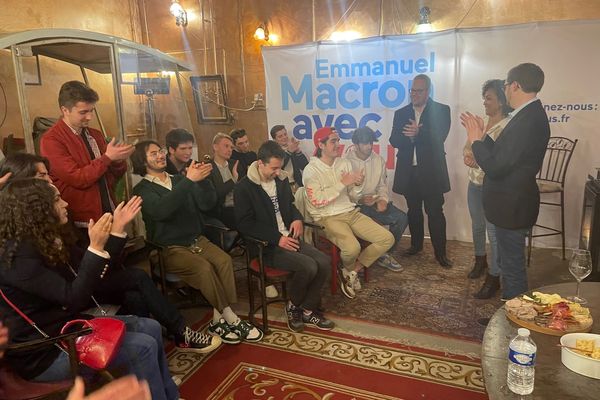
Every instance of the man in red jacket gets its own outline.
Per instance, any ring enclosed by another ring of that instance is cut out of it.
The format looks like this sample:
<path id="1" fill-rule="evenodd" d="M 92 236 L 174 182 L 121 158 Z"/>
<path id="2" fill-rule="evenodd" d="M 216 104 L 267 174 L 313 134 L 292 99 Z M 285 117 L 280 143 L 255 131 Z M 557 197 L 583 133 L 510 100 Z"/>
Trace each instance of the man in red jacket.
<path id="1" fill-rule="evenodd" d="M 104 212 L 113 212 L 115 205 L 113 194 L 114 183 L 127 171 L 126 159 L 133 153 L 134 146 L 118 142 L 114 138 L 107 144 L 102 132 L 89 127 L 99 95 L 95 91 L 80 81 L 70 81 L 63 84 L 59 93 L 58 100 L 62 118 L 43 135 L 41 141 L 41 154 L 49 159 L 51 167 L 50 174 L 63 199 L 69 203 L 68 210 L 71 218 L 78 228 L 86 228 L 90 219 L 98 220 Z"/>

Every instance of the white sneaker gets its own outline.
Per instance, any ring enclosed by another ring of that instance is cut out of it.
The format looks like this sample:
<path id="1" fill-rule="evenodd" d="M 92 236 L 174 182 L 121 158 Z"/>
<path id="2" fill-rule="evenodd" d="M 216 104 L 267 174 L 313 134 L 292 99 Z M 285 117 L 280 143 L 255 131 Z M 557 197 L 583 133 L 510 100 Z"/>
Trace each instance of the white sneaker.
<path id="1" fill-rule="evenodd" d="M 265 288 L 266 297 L 269 298 L 276 298 L 280 295 L 279 294 L 275 286 L 274 285 L 270 285 Z"/>
<path id="2" fill-rule="evenodd" d="M 361 281 L 360 283 L 360 278 L 356 272 L 354 272 L 355 276 L 355 278 L 352 283 L 354 291 L 358 291 L 362 289 Z"/>
<path id="3" fill-rule="evenodd" d="M 354 283 L 357 279 L 357 275 L 356 271 L 348 272 L 343 268 L 339 268 L 338 271 L 338 278 L 341 290 L 343 294 L 347 297 L 351 299 L 355 298 L 356 294 L 354 288 Z"/>

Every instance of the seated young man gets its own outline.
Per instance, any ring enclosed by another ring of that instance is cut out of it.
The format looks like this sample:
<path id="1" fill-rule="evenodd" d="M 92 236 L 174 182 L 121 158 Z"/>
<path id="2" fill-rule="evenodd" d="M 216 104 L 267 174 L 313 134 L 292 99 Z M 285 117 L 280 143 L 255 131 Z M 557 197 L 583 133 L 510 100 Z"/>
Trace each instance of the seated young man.
<path id="1" fill-rule="evenodd" d="M 185 129 L 177 128 L 169 131 L 165 137 L 165 141 L 168 152 L 166 172 L 172 175 L 176 175 L 180 174 L 185 175 L 186 170 L 192 160 L 193 145 L 195 140 L 193 135 Z"/>
<path id="2" fill-rule="evenodd" d="M 226 225 L 228 228 L 236 230 L 234 206 L 233 189 L 239 178 L 237 167 L 240 161 L 230 162 L 234 145 L 232 138 L 228 135 L 223 133 L 217 133 L 213 139 L 212 144 L 214 155 L 209 179 L 212 183 L 216 192 L 216 201 L 213 208 L 206 213 L 210 216 L 217 219 Z"/>
<path id="3" fill-rule="evenodd" d="M 389 193 L 385 161 L 382 156 L 373 152 L 373 142 L 377 141 L 374 131 L 368 127 L 363 127 L 355 130 L 352 136 L 353 146 L 346 155 L 346 159 L 350 161 L 354 170 L 362 171 L 364 175 L 362 183 L 351 188 L 349 192 L 350 200 L 359 205 L 360 211 L 382 225 L 388 225 L 395 239 L 392 249 L 398 244 L 408 224 L 408 215 L 396 207 L 389 201 Z M 387 252 L 377 260 L 379 265 L 393 271 L 402 271 L 402 266 Z"/>
<path id="4" fill-rule="evenodd" d="M 271 138 L 278 144 L 280 145 L 285 152 L 285 157 L 282 168 L 286 172 L 294 193 L 298 187 L 303 186 L 303 180 L 302 175 L 304 169 L 309 162 L 306 156 L 299 147 L 299 141 L 294 137 L 290 138 L 284 125 L 276 125 L 271 128 L 270 133 Z"/>
<path id="5" fill-rule="evenodd" d="M 343 266 L 338 272 L 342 294 L 351 299 L 356 296 L 356 290 L 362 289 L 357 275 L 360 270 L 371 265 L 391 248 L 394 242 L 394 237 L 388 230 L 363 214 L 350 199 L 348 193 L 351 187 L 363 184 L 364 176 L 359 170 L 353 170 L 350 161 L 339 157 L 339 137 L 333 128 L 325 127 L 317 130 L 314 135 L 315 155 L 304 170 L 303 180 L 308 202 L 306 208 L 312 218 L 323 226 L 327 239 L 339 247 Z M 362 251 L 358 238 L 372 243 Z"/>
<path id="6" fill-rule="evenodd" d="M 190 286 L 200 291 L 213 307 L 213 321 L 209 324 L 208 333 L 220 336 L 223 342 L 233 344 L 243 341 L 260 341 L 264 334 L 247 321 L 240 319 L 230 307 L 237 299 L 232 260 L 230 256 L 208 240 L 203 233 L 204 224 L 201 212 L 210 209 L 214 204 L 216 195 L 211 183 L 207 178 L 212 170 L 212 164 L 202 164 L 192 161 L 188 168 L 185 176 L 181 175 L 171 176 L 165 172 L 166 162 L 165 152 L 156 141 L 145 141 L 138 144 L 131 158 L 134 173 L 144 177 L 132 191 L 143 199 L 142 212 L 148 239 L 163 246 L 167 246 L 166 262 L 168 271 L 179 276 Z"/>
<path id="7" fill-rule="evenodd" d="M 101 302 L 121 305 L 118 314 L 130 314 L 142 317 L 154 317 L 160 324 L 166 328 L 168 334 L 173 335 L 177 348 L 203 353 L 211 351 L 218 347 L 222 341 L 217 337 L 212 337 L 196 331 L 188 327 L 183 316 L 176 307 L 169 302 L 156 287 L 149 275 L 139 268 L 126 268 L 117 260 L 111 260 L 110 267 L 104 277 L 97 285 L 93 295 Z M 28 178 L 37 178 L 53 183 L 48 173 L 49 167 L 49 161 L 45 158 L 37 155 L 26 153 L 14 153 L 0 163 L 0 176 L 10 176 L 8 180 Z"/>
<path id="8" fill-rule="evenodd" d="M 264 256 L 267 264 L 275 268 L 290 271 L 294 274 L 288 282 L 289 300 L 286 309 L 289 328 L 296 332 L 302 331 L 305 324 L 315 325 L 318 329 L 329 330 L 334 328 L 335 324 L 317 311 L 321 298 L 321 290 L 330 275 L 330 259 L 313 246 L 300 240 L 303 233 L 303 225 L 302 216 L 293 204 L 294 199 L 286 174 L 281 169 L 285 153 L 278 144 L 272 141 L 267 141 L 259 148 L 257 161 L 250 165 L 247 176 L 237 184 L 234 191 L 238 229 L 244 235 L 251 236 L 268 242 Z"/>
<path id="9" fill-rule="evenodd" d="M 250 150 L 250 144 L 249 139 L 244 129 L 233 129 L 230 133 L 234 146 L 231 157 L 231 160 L 238 163 L 237 169 L 239 178 L 240 179 L 246 176 L 249 165 L 257 160 L 257 154 L 253 151 Z"/>

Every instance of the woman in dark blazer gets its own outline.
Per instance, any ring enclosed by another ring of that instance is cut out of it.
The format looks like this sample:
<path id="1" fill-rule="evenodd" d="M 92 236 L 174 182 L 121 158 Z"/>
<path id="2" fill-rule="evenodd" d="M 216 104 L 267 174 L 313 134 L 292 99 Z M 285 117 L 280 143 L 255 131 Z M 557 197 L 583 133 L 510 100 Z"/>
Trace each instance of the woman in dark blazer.
<path id="1" fill-rule="evenodd" d="M 135 197 L 126 204 L 119 204 L 113 215 L 106 213 L 96 222 L 90 221 L 89 233 L 90 245 L 81 259 L 72 250 L 73 240 L 64 233 L 64 226 L 67 222 L 67 204 L 54 186 L 45 181 L 33 178 L 13 180 L 0 193 L 0 288 L 8 299 L 50 336 L 57 335 L 64 324 L 70 320 L 83 317 L 80 312 L 87 307 L 94 289 L 107 271 L 110 258 L 120 253 L 125 243 L 124 228 L 140 210 L 141 200 Z M 153 399 L 178 399 L 178 390 L 169 373 L 163 347 L 160 324 L 150 319 L 127 316 L 118 318 L 125 322 L 127 330 L 121 345 L 109 368 L 135 374 L 140 378 L 148 381 Z M 47 347 L 27 352 L 7 353 L 6 359 L 16 371 L 26 379 L 40 381 L 50 381 L 68 379 L 70 375 L 68 355 L 55 347 Z M 16 343 L 41 338 L 41 334 L 31 326 L 4 300 L 0 300 L 0 314 L 7 316 L 7 324 L 11 331 L 11 342 Z"/>

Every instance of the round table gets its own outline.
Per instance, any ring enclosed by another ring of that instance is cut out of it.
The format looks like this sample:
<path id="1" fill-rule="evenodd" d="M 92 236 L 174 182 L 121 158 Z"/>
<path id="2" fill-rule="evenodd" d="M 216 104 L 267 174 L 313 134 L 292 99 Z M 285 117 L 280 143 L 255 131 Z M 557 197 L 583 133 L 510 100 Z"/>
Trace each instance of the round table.
<path id="1" fill-rule="evenodd" d="M 555 345 L 559 343 L 560 337 L 543 334 L 531 330 L 531 337 L 537 345 L 535 376 L 535 385 L 533 393 L 528 396 L 522 396 L 515 394 L 508 389 L 506 382 L 508 359 L 508 347 L 510 340 L 516 336 L 518 326 L 506 318 L 503 306 L 495 312 L 485 331 L 482 346 L 482 367 L 485 384 L 490 400 L 509 399 L 567 399 L 571 400 L 582 399 L 595 399 L 600 398 L 600 380 L 587 377 L 577 374 L 566 368 L 561 361 L 561 349 Z M 591 333 L 600 334 L 600 282 L 582 282 L 579 294 L 589 302 L 585 306 L 589 308 L 594 319 Z M 549 294 L 557 293 L 564 297 L 574 295 L 576 290 L 576 282 L 546 286 L 532 290 Z"/>

